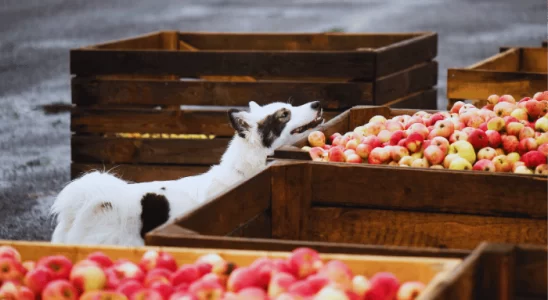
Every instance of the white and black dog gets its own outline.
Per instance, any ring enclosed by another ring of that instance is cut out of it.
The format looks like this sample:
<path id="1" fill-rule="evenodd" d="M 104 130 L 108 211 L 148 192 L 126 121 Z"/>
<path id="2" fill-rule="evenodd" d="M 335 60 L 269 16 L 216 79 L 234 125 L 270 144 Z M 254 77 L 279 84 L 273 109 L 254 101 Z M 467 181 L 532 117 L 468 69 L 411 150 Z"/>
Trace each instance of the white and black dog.
<path id="1" fill-rule="evenodd" d="M 243 180 L 247 179 L 266 168 L 267 156 L 272 154 L 274 149 L 294 141 L 295 136 L 315 127 L 323 122 L 321 104 L 317 101 L 295 107 L 289 104 L 278 102 L 261 106 L 254 102 L 249 102 L 249 112 L 232 109 L 228 112 L 230 123 L 236 132 L 221 160 L 220 164 L 214 166 L 206 173 L 177 180 L 140 183 L 129 183 L 108 173 L 95 171 L 87 174 L 69 183 L 59 194 L 52 207 L 52 212 L 57 218 L 57 224 L 52 237 L 52 243 L 85 244 L 100 244 L 134 246 L 144 245 L 143 237 L 147 232 L 192 210 Z"/>

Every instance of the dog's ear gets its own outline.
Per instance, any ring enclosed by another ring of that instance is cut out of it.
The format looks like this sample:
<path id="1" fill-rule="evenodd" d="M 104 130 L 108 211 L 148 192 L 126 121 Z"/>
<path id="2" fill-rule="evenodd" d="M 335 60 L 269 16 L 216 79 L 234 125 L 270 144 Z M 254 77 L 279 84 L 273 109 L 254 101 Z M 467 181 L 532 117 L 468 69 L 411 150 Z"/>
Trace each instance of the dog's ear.
<path id="1" fill-rule="evenodd" d="M 251 112 L 255 111 L 261 107 L 254 101 L 250 101 L 249 104 L 249 108 Z"/>
<path id="2" fill-rule="evenodd" d="M 230 109 L 228 112 L 228 116 L 230 121 L 231 127 L 236 130 L 238 135 L 243 138 L 245 138 L 247 133 L 249 132 L 250 126 L 246 120 L 245 121 L 245 116 L 246 112 L 236 109 Z"/>

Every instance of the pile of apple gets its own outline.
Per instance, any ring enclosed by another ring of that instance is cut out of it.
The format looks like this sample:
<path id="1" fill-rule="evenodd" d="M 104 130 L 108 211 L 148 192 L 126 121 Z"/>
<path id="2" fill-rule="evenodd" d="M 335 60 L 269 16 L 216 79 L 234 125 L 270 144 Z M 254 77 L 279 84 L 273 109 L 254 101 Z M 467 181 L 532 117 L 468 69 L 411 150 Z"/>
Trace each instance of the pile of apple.
<path id="1" fill-rule="evenodd" d="M 525 97 L 518 102 L 510 95 L 491 95 L 486 106 L 480 109 L 471 104 L 466 104 L 461 101 L 456 102 L 449 112 L 438 112 L 431 114 L 421 110 L 412 115 L 400 115 L 387 120 L 384 116 L 373 116 L 368 123 L 344 134 L 336 133 L 329 137 L 330 144 L 326 144 L 326 136 L 320 131 L 311 132 L 308 137 L 309 145 L 301 149 L 309 152 L 312 159 L 316 161 L 380 164 L 387 164 L 393 166 L 498 172 L 507 172 L 548 175 L 547 157 L 548 153 L 548 91 L 536 93 L 533 98 Z"/>
<path id="2" fill-rule="evenodd" d="M 343 299 L 392 300 L 415 299 L 424 288 L 424 283 L 412 281 L 401 284 L 393 274 L 388 272 L 380 272 L 368 279 L 361 275 L 354 275 L 346 264 L 338 260 L 332 260 L 324 263 L 317 252 L 308 248 L 296 248 L 287 259 L 258 258 L 249 266 L 236 266 L 216 254 L 208 254 L 200 257 L 192 264 L 177 265 L 173 256 L 167 252 L 150 250 L 145 253 L 137 264 L 125 259 L 113 261 L 102 252 L 96 252 L 75 263 L 62 255 L 45 256 L 37 261 L 21 261 L 21 255 L 11 246 L 0 246 L 0 299 L 41 300 L 101 299 L 200 300 L 222 299 L 227 300 L 250 299 L 254 300 L 273 299 Z"/>

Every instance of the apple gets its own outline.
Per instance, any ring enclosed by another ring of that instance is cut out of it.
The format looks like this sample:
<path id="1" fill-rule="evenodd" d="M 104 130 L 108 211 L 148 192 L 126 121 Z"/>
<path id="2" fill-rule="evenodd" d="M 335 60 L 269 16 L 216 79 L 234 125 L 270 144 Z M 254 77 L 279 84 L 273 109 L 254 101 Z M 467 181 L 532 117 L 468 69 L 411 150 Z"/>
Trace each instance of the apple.
<path id="1" fill-rule="evenodd" d="M 344 147 L 348 142 L 350 139 L 348 137 L 342 136 L 338 136 L 337 138 L 336 136 L 332 143 L 332 146 L 340 146 Z"/>
<path id="2" fill-rule="evenodd" d="M 472 145 L 475 150 L 478 150 L 487 147 L 489 143 L 488 138 L 485 132 L 479 129 L 475 129 L 469 136 L 467 141 Z"/>
<path id="3" fill-rule="evenodd" d="M 176 261 L 172 255 L 166 252 L 162 251 L 148 250 L 143 255 L 139 263 L 139 267 L 147 272 L 155 268 L 163 268 L 172 271 L 176 271 L 177 267 Z M 325 145 L 325 137 L 322 132 L 316 131 L 322 134 L 324 143 Z M 317 145 L 313 145 L 311 146 L 317 147 Z M 309 139 L 310 141 L 310 134 Z"/>
<path id="4" fill-rule="evenodd" d="M 421 117 L 418 116 L 414 116 L 410 118 L 409 119 L 405 124 L 405 129 L 409 129 L 411 126 L 412 125 L 417 123 L 425 125 L 424 124 L 424 122 Z"/>
<path id="5" fill-rule="evenodd" d="M 496 168 L 492 160 L 488 159 L 479 159 L 474 165 L 472 169 L 475 170 L 480 171 L 495 172 L 496 170 Z"/>
<path id="6" fill-rule="evenodd" d="M 544 133 L 536 132 L 535 134 L 535 138 L 538 145 L 542 145 L 543 144 L 548 143 L 548 132 L 542 132 Z"/>
<path id="7" fill-rule="evenodd" d="M 365 299 L 396 299 L 398 291 L 400 287 L 400 283 L 398 279 L 391 273 L 387 272 L 377 272 L 370 280 L 370 287 L 365 294 Z"/>
<path id="8" fill-rule="evenodd" d="M 416 299 L 425 288 L 425 286 L 422 282 L 416 281 L 409 281 L 411 282 L 406 282 L 402 284 L 399 288 L 396 297 L 397 295 L 397 300 L 411 300 Z"/>
<path id="9" fill-rule="evenodd" d="M 506 125 L 506 131 L 508 135 L 512 135 L 518 137 L 521 130 L 525 127 L 522 123 L 517 122 L 513 122 Z"/>
<path id="10" fill-rule="evenodd" d="M 419 168 L 427 168 L 430 166 L 428 160 L 425 158 L 420 158 L 413 160 L 413 161 L 410 166 L 412 167 Z"/>
<path id="11" fill-rule="evenodd" d="M 484 123 L 484 119 L 478 115 L 473 115 L 468 121 L 467 123 L 466 123 L 468 127 L 477 128 L 478 128 Z"/>
<path id="12" fill-rule="evenodd" d="M 429 118 L 429 122 L 425 125 L 431 126 L 429 125 L 434 125 L 439 121 L 441 121 L 445 119 L 446 117 L 441 113 L 439 112 L 434 114 Z"/>
<path id="13" fill-rule="evenodd" d="M 362 300 L 365 294 L 368 290 L 369 290 L 371 285 L 369 281 L 365 276 L 361 275 L 357 275 L 352 278 L 352 291 L 359 296 Z"/>
<path id="14" fill-rule="evenodd" d="M 10 246 L 0 246 L 0 258 L 9 258 L 13 259 L 17 262 L 21 262 L 21 256 L 19 252 L 14 248 Z"/>
<path id="15" fill-rule="evenodd" d="M 544 104 L 539 101 L 533 99 L 525 102 L 525 108 L 527 111 L 528 115 L 532 118 L 538 118 L 541 114 L 542 113 L 544 108 Z"/>
<path id="16" fill-rule="evenodd" d="M 29 271 L 24 278 L 24 284 L 30 289 L 37 295 L 41 294 L 41 293 L 48 283 L 52 281 L 54 275 L 50 269 L 43 266 L 38 266 L 33 270 Z M 0 267 L 1 269 L 1 264 Z"/>
<path id="17" fill-rule="evenodd" d="M 523 154 L 530 151 L 535 150 L 538 148 L 538 145 L 535 139 L 531 138 L 525 138 L 519 142 L 518 148 L 518 152 L 519 154 Z"/>
<path id="18" fill-rule="evenodd" d="M 364 137 L 361 142 L 361 143 L 368 144 L 372 146 L 372 148 L 381 147 L 382 143 L 378 137 L 376 136 L 367 136 L 369 137 Z"/>
<path id="19" fill-rule="evenodd" d="M 387 131 L 394 132 L 399 130 L 403 131 L 404 129 L 404 128 L 403 124 L 392 119 L 391 120 L 387 120 L 385 123 L 385 127 Z"/>
<path id="20" fill-rule="evenodd" d="M 491 160 L 496 156 L 497 156 L 497 154 L 495 149 L 490 147 L 487 147 L 480 149 L 477 154 L 477 159 L 480 160 L 484 159 Z"/>
<path id="21" fill-rule="evenodd" d="M 540 132 L 548 132 L 548 118 L 544 117 L 540 118 L 535 122 L 535 130 L 539 131 Z"/>
<path id="22" fill-rule="evenodd" d="M 419 123 L 413 123 L 407 130 L 407 134 L 408 136 L 415 132 L 421 134 L 424 140 L 428 136 L 429 132 L 427 127 L 423 124 Z"/>
<path id="23" fill-rule="evenodd" d="M 346 157 L 346 162 L 349 163 L 354 163 L 358 164 L 362 163 L 362 158 L 358 155 L 354 153 L 355 154 L 351 154 L 347 156 Z"/>
<path id="24" fill-rule="evenodd" d="M 405 131 L 401 130 L 397 130 L 392 133 L 392 134 L 389 141 L 390 145 L 397 145 L 399 141 L 407 137 L 407 133 Z"/>
<path id="25" fill-rule="evenodd" d="M 319 131 L 312 131 L 308 136 L 308 140 L 309 144 L 313 147 L 321 147 L 324 145 L 325 145 L 326 138 L 323 132 Z"/>
<path id="26" fill-rule="evenodd" d="M 500 102 L 500 99 L 499 102 L 495 105 L 493 110 L 497 116 L 501 117 L 510 116 L 511 112 L 514 110 L 515 106 L 513 103 L 505 102 Z"/>
<path id="27" fill-rule="evenodd" d="M 84 266 L 72 269 L 69 277 L 71 282 L 76 288 L 80 292 L 99 290 L 103 289 L 107 284 L 107 278 L 105 272 L 98 266 L 88 265 L 90 266 Z"/>
<path id="28" fill-rule="evenodd" d="M 393 133 L 385 129 L 383 130 L 381 130 L 377 136 L 382 144 L 389 141 L 391 137 L 392 134 Z"/>
<path id="29" fill-rule="evenodd" d="M 372 150 L 368 158 L 368 162 L 371 164 L 379 164 L 388 163 L 391 157 L 391 153 L 390 149 L 377 147 Z"/>
<path id="30" fill-rule="evenodd" d="M 461 101 L 458 101 L 454 103 L 450 111 L 452 113 L 458 113 L 461 108 L 465 105 L 465 102 Z"/>
<path id="31" fill-rule="evenodd" d="M 505 128 L 506 124 L 505 120 L 501 117 L 498 117 L 498 116 L 491 119 L 487 122 L 487 126 L 488 130 L 501 131 Z"/>
<path id="32" fill-rule="evenodd" d="M 449 169 L 456 170 L 472 170 L 473 168 L 472 164 L 466 159 L 459 156 L 459 157 L 456 158 L 452 160 L 449 166 Z"/>
<path id="33" fill-rule="evenodd" d="M 430 143 L 430 145 L 433 145 L 438 146 L 443 152 L 445 157 L 446 153 L 447 154 L 450 144 L 448 140 L 446 138 L 437 136 L 439 137 L 437 137 L 433 138 Z"/>
<path id="34" fill-rule="evenodd" d="M 341 134 L 337 132 L 333 134 L 332 134 L 329 139 L 332 144 L 333 142 L 336 137 L 340 137 L 341 135 Z M 358 127 L 354 130 L 356 131 L 356 130 Z"/>
<path id="35" fill-rule="evenodd" d="M 27 272 L 32 270 L 36 268 L 36 262 L 32 261 L 26 261 L 22 262 L 22 265 Z"/>
<path id="36" fill-rule="evenodd" d="M 448 154 L 444 159 L 443 164 L 444 168 L 448 169 L 450 165 L 450 164 L 455 158 L 459 157 L 458 154 L 454 153 L 456 154 Z"/>
<path id="37" fill-rule="evenodd" d="M 515 108 L 510 115 L 511 116 L 519 120 L 528 120 L 528 114 L 526 110 L 527 109 L 521 108 Z"/>
<path id="38" fill-rule="evenodd" d="M 472 144 L 467 141 L 458 141 L 452 144 L 451 143 L 449 150 L 449 154 L 457 154 L 461 157 L 466 159 L 470 164 L 474 163 L 476 159 L 476 154 L 472 145 Z"/>
<path id="39" fill-rule="evenodd" d="M 173 273 L 169 270 L 162 268 L 155 268 L 147 273 L 144 279 L 144 286 L 148 288 L 153 282 L 157 281 L 161 281 L 171 283 L 170 278 Z M 201 264 L 201 266 L 207 266 L 208 268 L 207 273 L 211 271 L 211 266 L 206 264 Z M 196 265 L 199 270 L 198 264 L 196 264 Z"/>
<path id="40" fill-rule="evenodd" d="M 107 279 L 106 287 L 110 289 L 115 289 L 121 284 L 126 281 L 131 279 L 135 280 L 139 282 L 143 282 L 145 278 L 145 273 L 138 265 L 128 261 L 119 260 L 110 267 L 105 270 L 105 275 Z"/>
<path id="41" fill-rule="evenodd" d="M 547 157 L 539 151 L 534 150 L 526 153 L 521 156 L 521 161 L 524 162 L 526 167 L 531 168 L 535 168 L 539 165 L 548 163 L 547 162 Z"/>
<path id="42" fill-rule="evenodd" d="M 144 288 L 144 286 L 139 282 L 135 280 L 131 279 L 126 281 L 125 281 L 116 288 L 115 291 L 119 293 L 123 294 L 129 299 L 135 293 L 140 290 Z"/>
<path id="43" fill-rule="evenodd" d="M 449 138 L 453 133 L 455 129 L 455 127 L 452 121 L 445 119 L 447 120 L 442 120 L 437 122 L 434 126 L 434 128 L 431 133 L 431 135 L 435 135 L 432 138 L 435 136 L 440 136 L 445 138 Z"/>
<path id="44" fill-rule="evenodd" d="M 473 104 L 464 104 L 459 110 L 458 114 L 461 115 L 468 112 L 478 110 Z"/>
<path id="45" fill-rule="evenodd" d="M 298 281 L 294 276 L 288 273 L 279 272 L 272 275 L 271 280 L 268 287 L 268 296 L 274 298 L 279 295 L 289 290 L 290 286 Z"/>
<path id="46" fill-rule="evenodd" d="M 445 157 L 445 155 L 444 151 L 440 149 L 441 148 L 435 145 L 429 145 L 424 151 L 424 155 L 425 159 L 429 162 L 430 165 L 436 165 L 442 163 Z"/>
<path id="47" fill-rule="evenodd" d="M 414 157 L 410 156 L 403 156 L 398 162 L 398 163 L 401 167 L 402 165 L 411 166 L 412 162 L 416 159 Z"/>
<path id="48" fill-rule="evenodd" d="M 420 150 L 424 139 L 422 135 L 418 133 L 412 133 L 405 139 L 404 146 L 410 151 L 408 152 L 414 153 Z"/>
<path id="49" fill-rule="evenodd" d="M 369 156 L 373 148 L 368 144 L 359 144 L 356 148 L 356 154 L 360 156 L 363 159 L 367 159 Z"/>
<path id="50" fill-rule="evenodd" d="M 537 100 L 538 101 L 544 100 L 548 100 L 548 91 L 543 91 L 545 92 L 538 92 L 534 94 L 533 99 Z"/>
<path id="51" fill-rule="evenodd" d="M 538 151 L 543 154 L 547 157 L 548 157 L 548 143 L 544 143 L 539 146 L 538 145 L 537 151 Z"/>
<path id="52" fill-rule="evenodd" d="M 53 275 L 52 280 L 61 279 L 68 279 L 73 265 L 71 261 L 66 256 L 60 255 L 54 255 L 52 256 L 47 256 L 42 258 L 38 261 L 36 265 L 37 267 L 42 266 L 47 268 L 51 270 Z"/>
<path id="53" fill-rule="evenodd" d="M 451 143 L 453 143 L 457 141 L 462 140 L 467 141 L 468 137 L 468 134 L 462 131 L 459 131 L 457 130 L 450 136 L 449 141 Z"/>
<path id="54" fill-rule="evenodd" d="M 468 138 L 470 135 L 476 128 L 468 127 L 466 127 L 461 130 L 461 131 L 467 134 Z"/>
<path id="55" fill-rule="evenodd" d="M 488 146 L 493 148 L 497 148 L 501 143 L 501 136 L 499 132 L 494 130 L 489 130 L 485 131 L 485 133 L 487 135 L 488 141 Z"/>
<path id="56" fill-rule="evenodd" d="M 519 145 L 519 141 L 517 137 L 512 135 L 503 135 L 502 137 L 501 135 L 502 146 L 503 148 L 506 153 L 515 152 L 517 151 Z"/>
<path id="57" fill-rule="evenodd" d="M 514 173 L 523 174 L 533 174 L 533 171 L 525 166 L 526 165 L 519 165 L 521 166 L 517 166 L 513 171 Z"/>
<path id="58" fill-rule="evenodd" d="M 390 150 L 391 158 L 394 162 L 399 162 L 403 157 L 408 156 L 409 156 L 409 152 L 408 152 L 407 148 L 400 146 L 392 146 Z"/>
<path id="59" fill-rule="evenodd" d="M 501 148 L 496 148 L 495 150 L 498 156 L 499 155 L 505 155 L 505 151 Z"/>
<path id="60" fill-rule="evenodd" d="M 78 299 L 78 292 L 74 286 L 67 280 L 63 279 L 58 279 L 48 283 L 42 292 L 42 300 L 74 300 Z"/>
<path id="61" fill-rule="evenodd" d="M 345 160 L 343 149 L 345 149 L 342 147 L 334 147 L 328 150 L 328 161 L 333 162 L 344 162 Z"/>
<path id="62" fill-rule="evenodd" d="M 535 136 L 535 130 L 530 127 L 523 127 L 525 128 L 521 129 L 518 135 L 519 140 L 522 140 L 526 138 L 534 138 Z"/>
<path id="63" fill-rule="evenodd" d="M 496 172 L 509 172 L 512 168 L 512 164 L 508 159 L 506 155 L 499 155 L 494 158 L 493 158 L 492 162 L 493 162 L 495 166 Z"/>
<path id="64" fill-rule="evenodd" d="M 540 164 L 539 166 L 538 164 L 534 171 L 534 174 L 547 175 L 548 175 L 548 164 Z"/>
<path id="65" fill-rule="evenodd" d="M 377 122 L 382 123 L 384 124 L 387 120 L 384 116 L 380 115 L 376 115 L 372 117 L 369 121 L 369 123 L 375 123 Z"/>
<path id="66" fill-rule="evenodd" d="M 21 280 L 27 274 L 27 270 L 23 266 L 20 261 L 15 258 L 9 257 L 8 256 L 0 258 L 0 282 L 12 280 Z"/>
<path id="67" fill-rule="evenodd" d="M 86 259 L 89 260 L 94 261 L 100 265 L 104 269 L 109 267 L 113 265 L 113 262 L 107 255 L 100 251 L 96 251 L 98 252 L 94 252 L 88 255 Z"/>
<path id="68" fill-rule="evenodd" d="M 494 94 L 492 95 L 490 95 L 487 99 L 487 103 L 494 106 L 499 102 L 500 97 L 498 95 Z"/>
<path id="69" fill-rule="evenodd" d="M 190 284 L 200 278 L 200 272 L 196 264 L 185 264 L 181 266 L 175 271 L 171 274 L 170 279 L 173 286 L 177 286 L 184 283 Z M 213 266 L 213 270 L 215 270 L 215 266 Z"/>
<path id="70" fill-rule="evenodd" d="M 363 136 L 366 136 L 373 135 L 377 136 L 379 132 L 385 128 L 384 124 L 380 123 L 367 123 L 369 124 L 365 124 L 364 127 L 363 132 L 361 132 Z"/>
<path id="71" fill-rule="evenodd" d="M 324 156 L 325 150 L 319 147 L 315 147 L 310 149 L 309 154 L 312 160 L 315 161 L 322 161 Z"/>

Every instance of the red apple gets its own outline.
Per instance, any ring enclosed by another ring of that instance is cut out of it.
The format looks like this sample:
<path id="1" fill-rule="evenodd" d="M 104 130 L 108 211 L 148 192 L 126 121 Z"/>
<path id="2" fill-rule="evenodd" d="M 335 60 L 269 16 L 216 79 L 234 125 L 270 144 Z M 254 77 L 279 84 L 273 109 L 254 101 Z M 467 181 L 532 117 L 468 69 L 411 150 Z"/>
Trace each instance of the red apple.
<path id="1" fill-rule="evenodd" d="M 42 300 L 74 300 L 78 299 L 78 292 L 74 286 L 67 280 L 63 279 L 58 279 L 48 283 L 42 292 Z"/>
<path id="2" fill-rule="evenodd" d="M 88 260 L 94 261 L 100 265 L 101 267 L 105 269 L 113 265 L 113 262 L 107 255 L 100 251 L 99 251 L 89 254 L 87 257 Z"/>
<path id="3" fill-rule="evenodd" d="M 250 288 L 241 289 L 243 290 L 239 291 L 237 295 L 238 299 L 261 300 L 266 300 L 268 299 L 268 295 L 266 294 L 265 290 L 259 288 L 253 287 L 248 287 Z"/>
<path id="4" fill-rule="evenodd" d="M 161 293 L 155 290 L 149 289 L 142 289 L 134 293 L 130 299 L 131 300 L 164 300 L 164 298 Z"/>
<path id="5" fill-rule="evenodd" d="M 75 286 L 77 290 L 81 293 L 89 291 L 100 290 L 107 286 L 107 278 L 105 272 L 100 267 L 91 265 L 89 266 L 84 266 L 76 268 L 73 268 L 70 274 L 70 282 Z M 40 267 L 36 268 L 39 269 Z"/>
<path id="6" fill-rule="evenodd" d="M 129 300 L 122 294 L 117 292 L 111 291 L 88 291 L 90 292 L 85 292 L 80 298 L 80 300 Z M 155 298 L 150 298 L 150 300 L 156 300 L 159 298 L 153 297 Z M 139 298 L 136 299 L 144 299 L 143 298 L 143 297 Z M 129 298 L 131 299 L 135 299 L 136 298 Z"/>
<path id="7" fill-rule="evenodd" d="M 538 165 L 544 164 L 547 164 L 547 158 L 545 155 L 538 151 L 534 150 L 535 151 L 530 151 L 521 156 L 521 161 L 524 162 L 526 167 L 535 169 Z"/>
<path id="8" fill-rule="evenodd" d="M 476 130 L 472 131 L 468 138 L 468 142 L 473 146 L 476 151 L 483 148 L 487 147 L 489 143 L 488 138 L 485 132 L 479 129 L 474 129 Z"/>
<path id="9" fill-rule="evenodd" d="M 16 258 L 6 257 L 8 256 L 0 258 L 0 282 L 12 280 L 21 280 L 27 274 L 27 270 L 23 266 Z"/>
<path id="10" fill-rule="evenodd" d="M 139 263 L 139 265 L 143 271 L 147 272 L 155 268 L 163 268 L 172 271 L 176 271 L 177 267 L 176 261 L 172 255 L 166 252 L 162 251 L 148 250 L 143 255 Z M 325 137 L 322 132 L 322 134 L 325 143 Z M 317 145 L 311 145 L 315 147 L 319 145 Z M 309 137 L 310 140 L 310 134 Z"/>
<path id="11" fill-rule="evenodd" d="M 354 153 L 346 156 L 346 162 L 349 163 L 359 164 L 362 163 L 362 158 L 358 155 Z"/>
<path id="12" fill-rule="evenodd" d="M 325 150 L 319 147 L 313 147 L 315 148 L 311 148 L 309 152 L 310 156 L 313 161 L 322 161 L 324 156 Z"/>
<path id="13" fill-rule="evenodd" d="M 497 148 L 501 143 L 501 136 L 499 132 L 494 130 L 488 130 L 484 133 L 487 135 L 488 141 L 488 146 L 493 148 Z"/>
<path id="14" fill-rule="evenodd" d="M 268 296 L 273 298 L 287 291 L 291 285 L 298 280 L 292 275 L 287 273 L 279 272 L 274 274 L 273 274 L 270 282 L 268 288 Z"/>
<path id="15" fill-rule="evenodd" d="M 388 163 L 391 157 L 391 152 L 389 149 L 385 148 L 379 148 L 379 147 L 372 150 L 368 158 L 368 162 L 371 164 L 379 164 Z"/>
<path id="16" fill-rule="evenodd" d="M 174 272 L 170 275 L 170 280 L 173 286 L 176 286 L 180 284 L 185 283 L 190 284 L 200 278 L 200 273 L 196 265 L 186 264 L 180 267 Z"/>
<path id="17" fill-rule="evenodd" d="M 0 258 L 11 258 L 18 262 L 21 262 L 21 256 L 19 252 L 13 247 L 9 246 L 0 246 Z"/>
<path id="18" fill-rule="evenodd" d="M 320 275 L 324 275 L 331 280 L 330 281 L 335 283 L 339 286 L 344 288 L 346 290 L 350 290 L 352 287 L 352 282 L 353 276 L 352 272 L 348 266 L 343 262 L 339 260 L 331 260 L 324 265 L 318 272 Z"/>
<path id="19" fill-rule="evenodd" d="M 501 135 L 502 146 L 505 152 L 508 153 L 513 152 L 517 152 L 518 147 L 519 145 L 519 141 L 517 137 L 516 136 L 508 135 L 503 135 L 502 137 Z"/>
<path id="20" fill-rule="evenodd" d="M 480 171 L 495 172 L 496 170 L 495 164 L 494 164 L 492 160 L 486 159 L 480 159 L 475 164 L 474 163 L 473 170 Z"/>
<path id="21" fill-rule="evenodd" d="M 512 169 L 512 165 L 510 161 L 508 159 L 506 155 L 499 155 L 494 158 L 493 158 L 492 162 L 493 162 L 495 166 L 496 172 L 508 172 Z"/>
<path id="22" fill-rule="evenodd" d="M 392 145 L 397 145 L 400 140 L 404 139 L 407 135 L 406 131 L 398 130 L 393 132 L 389 141 L 389 144 Z"/>
<path id="23" fill-rule="evenodd" d="M 468 139 L 468 134 L 462 131 L 458 131 L 457 129 L 449 138 L 449 142 L 452 143 L 456 142 L 457 141 L 462 140 L 467 141 Z"/>
<path id="24" fill-rule="evenodd" d="M 535 139 L 531 138 L 525 138 L 519 142 L 518 148 L 518 152 L 521 156 L 522 155 L 527 152 L 534 150 L 535 150 L 538 148 L 538 144 L 537 144 Z"/>
<path id="25" fill-rule="evenodd" d="M 150 285 L 149 289 L 153 290 L 157 292 L 162 295 L 163 299 L 167 299 L 174 293 L 174 289 L 172 285 L 168 282 L 159 281 L 155 281 Z M 200 281 L 200 280 L 197 281 L 193 283 L 193 284 Z M 206 298 L 209 299 L 215 299 L 213 298 Z M 189 290 L 190 292 L 190 287 Z"/>
<path id="26" fill-rule="evenodd" d="M 538 151 L 548 157 L 548 143 L 545 143 L 538 146 L 537 151 Z"/>
<path id="27" fill-rule="evenodd" d="M 24 282 L 25 286 L 29 288 L 37 295 L 41 294 L 41 293 L 48 283 L 52 281 L 54 275 L 50 269 L 42 266 L 40 266 L 30 271 L 25 275 Z"/>
<path id="28" fill-rule="evenodd" d="M 533 99 L 525 102 L 525 108 L 527 111 L 528 115 L 532 118 L 538 118 L 542 114 L 544 107 L 543 103 L 542 103 L 539 101 Z"/>
<path id="29" fill-rule="evenodd" d="M 61 279 L 68 279 L 70 275 L 73 265 L 71 261 L 66 256 L 60 255 L 54 255 L 52 256 L 47 256 L 40 259 L 37 263 L 37 267 L 42 266 L 48 268 L 52 271 L 53 276 L 52 280 Z"/>
<path id="30" fill-rule="evenodd" d="M 115 290 L 115 291 L 125 295 L 128 299 L 135 293 L 140 290 L 144 288 L 144 286 L 139 282 L 135 280 L 130 279 L 125 281 L 118 286 Z"/>
<path id="31" fill-rule="evenodd" d="M 465 105 L 465 102 L 461 101 L 456 101 L 458 102 L 455 102 L 450 110 L 451 113 L 458 113 L 461 108 Z"/>
<path id="32" fill-rule="evenodd" d="M 408 152 L 414 153 L 420 150 L 422 146 L 424 139 L 421 134 L 417 133 L 412 133 L 406 138 L 404 143 L 405 147 L 410 151 Z"/>
<path id="33" fill-rule="evenodd" d="M 306 282 L 308 283 L 312 290 L 314 294 L 315 294 L 325 286 L 329 284 L 330 284 L 330 280 L 326 275 L 322 274 L 313 274 L 306 278 Z"/>
<path id="34" fill-rule="evenodd" d="M 323 263 L 319 256 L 318 252 L 312 249 L 304 247 L 300 247 L 293 250 L 289 258 L 289 263 L 293 271 L 297 278 L 305 278 L 310 275 L 317 272 L 323 265 Z"/>
<path id="35" fill-rule="evenodd" d="M 445 154 L 438 146 L 434 145 L 429 145 L 424 151 L 424 156 L 428 161 L 431 165 L 436 165 L 442 163 L 445 157 Z"/>
<path id="36" fill-rule="evenodd" d="M 156 281 L 160 281 L 170 283 L 170 278 L 173 273 L 169 270 L 162 268 L 157 268 L 153 269 L 147 273 L 144 279 L 144 287 L 149 288 L 152 283 Z M 211 271 L 211 267 L 208 263 L 204 265 L 207 266 L 206 272 L 202 273 L 200 270 L 199 264 L 195 264 L 200 274 L 202 274 L 207 273 Z M 200 264 L 201 267 L 204 264 Z"/>
<path id="37" fill-rule="evenodd" d="M 398 280 L 392 273 L 386 272 L 379 272 L 374 275 L 370 280 L 371 285 L 369 290 L 365 293 L 365 299 L 393 299 L 396 297 L 400 284 Z"/>
<path id="38" fill-rule="evenodd" d="M 328 161 L 333 162 L 344 162 L 345 160 L 344 154 L 343 147 L 334 147 L 329 150 L 328 151 Z"/>
<path id="39" fill-rule="evenodd" d="M 356 154 L 360 156 L 363 159 L 367 159 L 369 156 L 373 148 L 369 144 L 365 144 L 361 143 L 363 144 L 359 144 L 356 149 Z"/>
<path id="40" fill-rule="evenodd" d="M 364 137 L 361 142 L 361 143 L 366 144 L 368 144 L 373 148 L 381 147 L 382 143 L 378 137 L 374 136 L 367 136 L 369 137 Z"/>

